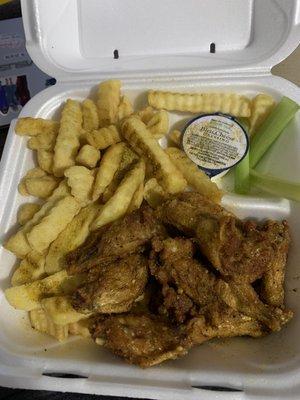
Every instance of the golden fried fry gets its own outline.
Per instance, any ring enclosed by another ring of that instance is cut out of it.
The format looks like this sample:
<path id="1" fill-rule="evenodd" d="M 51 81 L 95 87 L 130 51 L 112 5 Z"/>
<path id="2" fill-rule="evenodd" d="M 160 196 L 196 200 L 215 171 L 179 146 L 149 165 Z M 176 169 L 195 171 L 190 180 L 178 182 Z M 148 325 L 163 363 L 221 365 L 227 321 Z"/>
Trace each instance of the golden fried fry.
<path id="1" fill-rule="evenodd" d="M 97 107 L 95 103 L 90 99 L 85 99 L 82 103 L 83 124 L 83 129 L 87 131 L 92 131 L 90 130 L 98 129 L 99 125 L 99 120 Z"/>
<path id="2" fill-rule="evenodd" d="M 90 315 L 84 314 L 78 312 L 72 307 L 71 300 L 68 296 L 55 296 L 47 298 L 41 300 L 41 305 L 46 314 L 55 324 L 60 325 L 66 325 L 66 324 L 78 322 L 79 320 L 87 318 Z"/>
<path id="3" fill-rule="evenodd" d="M 183 191 L 186 186 L 186 182 L 182 174 L 171 161 L 169 157 L 152 136 L 150 132 L 147 129 L 144 123 L 135 117 L 130 117 L 124 121 L 122 125 L 122 131 L 124 136 L 133 148 L 139 148 L 143 153 L 145 157 L 150 160 L 155 170 L 156 178 L 165 190 L 170 193 L 177 193 Z"/>
<path id="4" fill-rule="evenodd" d="M 86 139 L 89 144 L 99 150 L 105 149 L 110 146 L 119 142 L 122 140 L 118 130 L 115 125 L 109 125 L 111 126 L 101 128 L 101 129 L 86 133 Z"/>
<path id="5" fill-rule="evenodd" d="M 104 154 L 101 160 L 97 173 L 95 180 L 92 196 L 93 201 L 97 200 L 103 193 L 107 187 L 112 181 L 115 174 L 120 164 L 125 146 L 123 142 L 117 144 L 110 147 Z"/>
<path id="6" fill-rule="evenodd" d="M 25 181 L 22 179 L 18 185 L 18 192 L 23 196 L 29 196 L 29 193 L 28 193 L 26 188 Z"/>
<path id="7" fill-rule="evenodd" d="M 46 255 L 45 269 L 48 274 L 51 274 L 63 269 L 66 268 L 65 255 L 79 246 L 85 241 L 90 231 L 89 226 L 96 216 L 99 211 L 99 205 L 92 203 L 81 210 L 58 236 L 54 242 L 50 246 L 47 256 Z"/>
<path id="8" fill-rule="evenodd" d="M 18 267 L 14 272 L 11 279 L 11 285 L 14 286 L 18 286 L 33 282 L 40 279 L 44 278 L 46 275 L 45 270 L 43 265 L 37 266 L 33 264 L 26 258 L 21 261 L 19 266 Z"/>
<path id="9" fill-rule="evenodd" d="M 150 178 L 146 183 L 144 188 L 144 192 L 143 194 L 144 198 L 152 208 L 155 208 L 163 203 L 168 197 L 168 195 L 158 183 L 156 179 L 154 178 Z"/>
<path id="10" fill-rule="evenodd" d="M 258 95 L 252 99 L 251 104 L 251 108 L 250 127 L 249 129 L 250 135 L 255 134 L 256 131 L 263 122 L 268 116 L 274 107 L 276 103 L 272 96 L 265 94 L 260 94 Z"/>
<path id="11" fill-rule="evenodd" d="M 19 286 L 12 287 L 5 290 L 5 296 L 10 305 L 17 309 L 28 311 L 39 308 L 41 300 L 46 297 L 64 294 L 71 294 L 83 281 L 83 277 L 78 275 L 68 276 L 67 272 L 64 270 L 45 278 L 34 282 Z"/>
<path id="12" fill-rule="evenodd" d="M 168 136 L 169 141 L 171 142 L 172 146 L 175 146 L 179 148 L 181 147 L 181 141 L 182 133 L 178 130 L 172 130 Z"/>
<path id="13" fill-rule="evenodd" d="M 171 147 L 165 150 L 173 162 L 178 168 L 180 170 L 187 181 L 194 189 L 211 200 L 215 202 L 220 203 L 223 194 L 221 190 L 219 189 L 215 183 L 211 181 L 209 177 L 202 171 L 188 158 L 184 152 L 179 149 L 174 147 Z"/>
<path id="14" fill-rule="evenodd" d="M 97 99 L 97 103 L 99 119 L 99 126 L 102 127 L 117 123 L 118 113 L 118 109 L 120 101 L 120 94 L 121 82 L 118 80 L 108 80 L 99 84 L 98 89 Z"/>
<path id="15" fill-rule="evenodd" d="M 155 108 L 168 110 L 171 111 L 179 111 L 197 113 L 207 113 L 220 112 L 230 114 L 239 117 L 249 117 L 251 114 L 251 102 L 247 97 L 233 93 L 175 93 L 160 91 L 151 91 L 148 92 L 148 101 L 150 105 Z"/>
<path id="16" fill-rule="evenodd" d="M 67 181 L 63 181 L 54 191 L 48 201 L 43 204 L 41 208 L 38 212 L 34 214 L 33 218 L 26 223 L 17 233 L 11 236 L 5 244 L 5 248 L 14 253 L 18 258 L 24 258 L 31 250 L 29 243 L 28 243 L 26 235 L 32 228 L 35 225 L 47 214 L 57 201 L 63 198 L 69 194 L 69 188 L 66 182 Z"/>
<path id="17" fill-rule="evenodd" d="M 80 209 L 79 203 L 71 196 L 66 196 L 66 197 L 56 202 L 46 215 L 27 233 L 27 239 L 29 244 L 31 248 L 39 253 L 41 253 L 46 250 L 49 246 L 65 228 L 71 221 Z"/>
<path id="18" fill-rule="evenodd" d="M 53 168 L 54 175 L 59 177 L 63 176 L 65 168 L 75 165 L 75 160 L 80 144 L 80 139 L 82 124 L 82 114 L 79 102 L 74 100 L 68 99 L 63 109 L 61 118 L 59 131 L 58 133 L 54 151 Z"/>
<path id="19" fill-rule="evenodd" d="M 51 320 L 47 315 L 43 309 L 40 308 L 29 311 L 29 317 L 31 324 L 32 328 L 42 333 L 48 334 L 48 335 L 52 336 L 59 341 L 63 341 L 68 338 L 69 329 L 69 325 L 57 325 L 51 321 Z"/>
<path id="20" fill-rule="evenodd" d="M 19 118 L 15 130 L 16 134 L 20 135 L 35 136 L 41 134 L 47 134 L 57 132 L 59 128 L 59 122 L 40 118 L 35 118 L 27 117 L 25 118 Z"/>
<path id="21" fill-rule="evenodd" d="M 31 195 L 40 198 L 46 198 L 50 196 L 58 185 L 60 180 L 52 175 L 46 175 L 41 177 L 25 178 L 24 182 L 25 182 L 26 191 Z"/>
<path id="22" fill-rule="evenodd" d="M 147 125 L 148 123 L 152 118 L 155 114 L 155 110 L 150 106 L 147 106 L 147 107 L 141 110 L 136 114 L 142 121 L 143 122 Z"/>
<path id="23" fill-rule="evenodd" d="M 122 157 L 117 170 L 115 173 L 111 182 L 107 187 L 103 193 L 102 197 L 102 201 L 105 203 L 111 198 L 120 184 L 122 180 L 126 174 L 132 167 L 134 162 L 135 162 L 139 159 L 138 158 L 135 154 L 128 146 L 124 146 L 124 151 L 123 149 Z"/>
<path id="24" fill-rule="evenodd" d="M 52 174 L 53 170 L 53 161 L 54 153 L 53 151 L 49 151 L 42 149 L 38 149 L 37 152 L 37 159 L 39 167 L 46 172 L 50 174 Z"/>
<path id="25" fill-rule="evenodd" d="M 36 212 L 40 210 L 41 206 L 41 205 L 34 203 L 27 203 L 23 204 L 19 207 L 17 215 L 17 220 L 20 225 L 24 225 L 25 224 L 30 220 L 31 220 L 33 216 Z"/>
<path id="26" fill-rule="evenodd" d="M 89 329 L 90 323 L 90 319 L 88 318 L 84 319 L 81 319 L 80 321 L 72 323 L 69 324 L 69 334 L 72 335 L 77 335 L 86 338 L 91 336 Z"/>
<path id="27" fill-rule="evenodd" d="M 33 168 L 29 170 L 28 170 L 25 176 L 23 177 L 18 186 L 18 190 L 21 195 L 26 196 L 30 195 L 26 187 L 26 180 L 30 178 L 38 178 L 46 176 L 46 173 L 40 168 Z"/>
<path id="28" fill-rule="evenodd" d="M 36 150 L 40 149 L 47 150 L 49 151 L 54 149 L 55 144 L 58 132 L 58 130 L 56 131 L 50 131 L 46 133 L 41 133 L 37 135 L 30 138 L 27 143 L 27 147 L 32 150 Z"/>
<path id="29" fill-rule="evenodd" d="M 128 208 L 127 213 L 130 213 L 135 210 L 140 208 L 141 205 L 143 201 L 144 189 L 144 185 L 143 180 L 144 182 L 144 176 L 142 180 L 142 181 L 137 189 L 133 195 L 133 196 Z"/>
<path id="30" fill-rule="evenodd" d="M 90 145 L 87 144 L 82 147 L 81 148 L 76 158 L 76 164 L 84 166 L 88 168 L 94 168 L 99 160 L 100 160 L 101 154 L 99 150 L 98 150 L 94 147 Z"/>
<path id="31" fill-rule="evenodd" d="M 147 128 L 156 139 L 159 139 L 166 135 L 169 129 L 169 119 L 168 112 L 164 110 L 161 110 L 154 114 L 152 118 L 148 121 L 147 126 Z"/>
<path id="32" fill-rule="evenodd" d="M 81 166 L 74 166 L 65 170 L 65 175 L 68 180 L 68 184 L 71 189 L 71 193 L 79 203 L 83 206 L 87 204 L 91 201 L 92 191 L 94 180 L 94 172 L 85 167 Z"/>
<path id="33" fill-rule="evenodd" d="M 91 229 L 94 230 L 99 228 L 119 218 L 125 214 L 129 206 L 133 196 L 138 187 L 142 181 L 145 174 L 145 164 L 143 160 L 139 160 L 136 164 L 126 175 L 117 189 L 115 193 L 105 205 L 103 206 L 94 222 L 91 226 Z"/>
<path id="34" fill-rule="evenodd" d="M 118 118 L 120 122 L 123 118 L 127 117 L 133 113 L 133 109 L 132 105 L 130 101 L 126 96 L 122 96 L 121 99 L 118 109 Z"/>

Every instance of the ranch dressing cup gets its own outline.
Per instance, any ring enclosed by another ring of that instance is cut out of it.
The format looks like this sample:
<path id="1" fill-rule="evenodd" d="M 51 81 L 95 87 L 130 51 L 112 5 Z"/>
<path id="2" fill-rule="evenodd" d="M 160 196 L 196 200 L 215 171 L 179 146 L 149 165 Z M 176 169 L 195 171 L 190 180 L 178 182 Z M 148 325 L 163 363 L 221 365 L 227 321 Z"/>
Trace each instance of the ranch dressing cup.
<path id="1" fill-rule="evenodd" d="M 190 121 L 183 132 L 182 141 L 182 146 L 187 156 L 207 174 L 210 178 L 218 178 L 224 175 L 231 168 L 240 162 L 245 156 L 248 150 L 249 144 L 248 135 L 243 127 L 234 117 L 224 114 L 216 113 L 214 114 L 208 114 L 199 116 Z"/>

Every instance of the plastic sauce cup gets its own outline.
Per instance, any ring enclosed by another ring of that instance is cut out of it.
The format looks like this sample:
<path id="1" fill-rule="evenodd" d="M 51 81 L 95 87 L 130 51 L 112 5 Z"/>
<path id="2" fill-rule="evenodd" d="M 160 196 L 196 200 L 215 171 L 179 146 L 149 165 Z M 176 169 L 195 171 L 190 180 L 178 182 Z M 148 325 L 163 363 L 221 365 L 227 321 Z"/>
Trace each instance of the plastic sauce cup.
<path id="1" fill-rule="evenodd" d="M 215 113 L 213 114 L 207 114 L 199 116 L 190 121 L 185 128 L 182 137 L 182 147 L 188 157 L 210 177 L 221 177 L 244 158 L 248 150 L 249 144 L 248 136 L 243 126 L 235 118 L 230 115 Z"/>

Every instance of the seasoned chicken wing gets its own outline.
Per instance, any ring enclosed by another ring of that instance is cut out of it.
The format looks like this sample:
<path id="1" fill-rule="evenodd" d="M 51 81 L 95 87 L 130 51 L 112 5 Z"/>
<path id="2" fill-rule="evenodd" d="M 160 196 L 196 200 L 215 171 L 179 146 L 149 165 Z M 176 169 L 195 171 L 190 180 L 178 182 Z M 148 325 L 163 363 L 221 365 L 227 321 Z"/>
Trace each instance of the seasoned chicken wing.
<path id="1" fill-rule="evenodd" d="M 269 328 L 272 331 L 277 331 L 281 329 L 282 325 L 286 324 L 291 319 L 293 315 L 292 311 L 282 309 L 270 306 L 262 302 L 252 286 L 246 283 L 242 284 L 231 281 L 232 282 L 227 283 L 220 279 L 216 287 L 216 290 L 220 298 L 230 307 L 235 310 L 243 313 L 259 321 Z"/>
<path id="2" fill-rule="evenodd" d="M 96 318 L 91 330 L 92 336 L 97 343 L 103 345 L 109 349 L 114 353 L 124 358 L 127 362 L 136 364 L 142 367 L 149 367 L 169 359 L 175 359 L 180 356 L 186 354 L 187 350 L 181 345 L 185 333 L 168 325 L 155 316 L 145 314 L 143 315 L 125 314 L 123 315 L 110 316 L 105 318 L 101 317 Z"/>
<path id="3" fill-rule="evenodd" d="M 263 274 L 260 295 L 267 304 L 278 307 L 283 307 L 284 301 L 284 289 L 285 267 L 289 248 L 290 238 L 289 232 L 286 226 L 286 223 L 279 224 L 273 221 L 268 221 L 266 224 L 266 229 L 273 237 L 274 246 L 273 246 L 275 253 L 273 260 L 268 270 Z"/>
<path id="4" fill-rule="evenodd" d="M 187 326 L 187 341 L 190 341 L 190 344 L 199 344 L 203 343 L 204 339 L 232 337 L 237 336 L 247 336 L 258 337 L 267 334 L 267 330 L 265 329 L 264 325 L 255 319 L 239 312 L 231 308 L 221 301 L 217 301 L 206 307 L 202 314 L 190 320 Z"/>
<path id="5" fill-rule="evenodd" d="M 153 250 L 150 256 L 150 267 L 151 273 L 162 285 L 162 293 L 164 297 L 164 305 L 167 311 L 171 313 L 179 323 L 184 322 L 186 316 L 195 310 L 194 304 L 202 307 L 212 301 L 216 296 L 214 290 L 216 280 L 215 276 L 206 269 L 200 262 L 193 258 L 195 246 L 191 240 L 180 238 L 169 238 L 162 241 L 155 239 L 151 242 Z"/>
<path id="6" fill-rule="evenodd" d="M 130 254 L 142 251 L 147 243 L 155 236 L 165 236 L 165 229 L 161 223 L 157 221 L 151 208 L 144 207 L 139 210 L 127 215 L 123 218 L 101 229 L 97 233 L 93 232 L 84 244 L 80 247 L 67 255 L 68 272 L 71 274 L 88 271 L 95 267 L 100 268 Z"/>
<path id="7" fill-rule="evenodd" d="M 72 301 L 73 307 L 81 313 L 89 313 L 93 312 L 104 313 L 117 313 L 129 311 L 134 302 L 143 292 L 147 282 L 148 274 L 147 270 L 148 262 L 146 258 L 140 254 L 132 254 L 116 262 L 103 267 L 96 280 L 92 282 L 88 283 L 76 290 L 73 296 Z"/>
<path id="8" fill-rule="evenodd" d="M 253 221 L 242 222 L 221 207 L 204 198 L 199 193 L 183 193 L 178 196 L 166 202 L 158 208 L 156 214 L 164 223 L 171 224 L 187 235 L 195 237 L 202 252 L 212 264 L 225 278 L 243 282 L 253 282 L 264 275 L 272 265 L 278 252 L 281 237 L 283 241 L 288 228 L 286 222 L 280 223 L 274 222 L 271 230 L 268 223 L 259 225 Z"/>

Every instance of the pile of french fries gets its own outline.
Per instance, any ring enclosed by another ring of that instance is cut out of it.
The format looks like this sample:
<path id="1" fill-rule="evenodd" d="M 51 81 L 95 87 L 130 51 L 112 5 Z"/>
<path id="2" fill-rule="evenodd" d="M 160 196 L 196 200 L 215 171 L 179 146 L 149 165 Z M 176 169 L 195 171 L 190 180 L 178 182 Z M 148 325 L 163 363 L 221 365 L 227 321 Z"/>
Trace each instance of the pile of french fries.
<path id="1" fill-rule="evenodd" d="M 134 111 L 130 100 L 121 93 L 121 81 L 109 80 L 99 84 L 96 100 L 86 99 L 82 102 L 70 99 L 65 102 L 59 121 L 36 118 L 20 118 L 15 128 L 18 135 L 29 137 L 27 146 L 36 152 L 38 166 L 28 171 L 19 184 L 19 193 L 24 196 L 33 196 L 43 200 L 38 203 L 26 203 L 20 207 L 17 218 L 21 228 L 4 243 L 6 248 L 21 260 L 11 279 L 12 287 L 6 290 L 6 297 L 9 303 L 17 309 L 28 311 L 32 327 L 41 332 L 49 334 L 61 341 L 72 335 L 89 336 L 88 325 L 90 315 L 78 313 L 71 305 L 70 296 L 85 280 L 85 275 L 69 276 L 65 269 L 65 256 L 84 242 L 90 233 L 139 208 L 144 200 L 154 208 L 171 195 L 192 188 L 216 202 L 221 202 L 222 192 L 185 154 L 180 148 L 180 131 L 169 131 L 169 110 L 195 112 L 226 112 L 238 117 L 249 118 L 252 132 L 273 106 L 275 101 L 268 95 L 259 95 L 252 101 L 244 96 L 231 93 L 175 93 L 152 91 L 148 93 L 149 107 Z M 159 140 L 167 134 L 172 147 L 165 149 L 160 146 Z"/>

